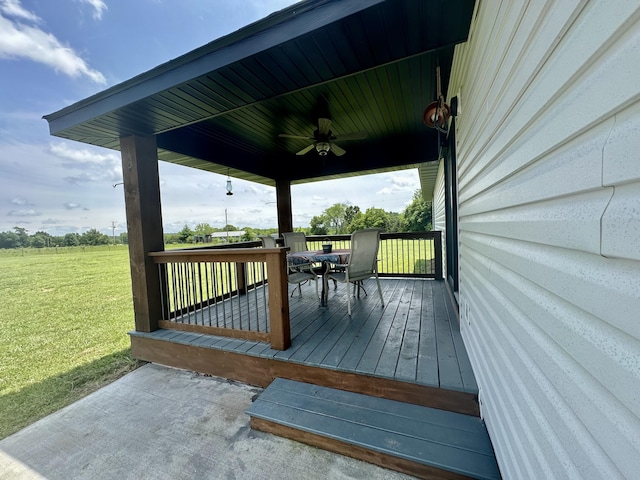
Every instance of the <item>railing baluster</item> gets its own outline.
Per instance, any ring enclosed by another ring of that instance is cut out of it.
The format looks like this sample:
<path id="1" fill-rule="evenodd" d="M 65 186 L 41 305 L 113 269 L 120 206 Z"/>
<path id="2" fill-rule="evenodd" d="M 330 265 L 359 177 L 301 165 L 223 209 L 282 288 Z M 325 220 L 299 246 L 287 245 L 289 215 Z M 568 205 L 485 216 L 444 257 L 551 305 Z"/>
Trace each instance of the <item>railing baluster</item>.
<path id="1" fill-rule="evenodd" d="M 168 292 L 168 289 L 162 287 L 166 285 L 166 279 L 164 273 L 166 265 L 162 264 L 158 264 L 158 274 L 159 278 L 161 309 L 162 314 L 162 319 L 166 319 L 169 309 L 166 305 L 166 292 Z"/>
<path id="2" fill-rule="evenodd" d="M 257 266 L 257 262 L 251 262 L 251 284 L 253 284 L 253 290 L 254 304 L 256 305 L 255 316 L 255 330 L 258 330 L 259 326 L 258 321 L 259 323 L 259 319 L 258 298 L 258 283 Z M 249 319 L 249 330 L 251 330 L 251 316 Z"/>
<path id="3" fill-rule="evenodd" d="M 268 312 L 267 295 L 268 281 L 265 271 L 266 273 L 266 267 L 264 263 L 261 263 L 262 273 L 262 282 L 263 302 L 263 306 L 265 310 L 265 312 Z M 265 323 L 265 331 L 267 331 L 267 327 L 268 323 L 266 321 Z M 260 325 L 258 322 L 258 331 L 260 331 Z"/>
<path id="4" fill-rule="evenodd" d="M 230 270 L 230 266 L 229 262 L 225 262 L 226 269 L 225 267 L 226 279 L 226 285 L 225 287 L 229 292 L 228 300 L 231 320 L 230 328 L 234 328 L 235 324 L 234 319 L 233 305 L 231 301 L 232 297 L 231 282 Z M 224 318 L 225 320 L 225 327 L 226 325 L 226 320 L 227 316 L 225 312 Z M 224 305 L 226 303 L 223 303 L 223 307 Z"/>
<path id="5" fill-rule="evenodd" d="M 220 278 L 219 275 L 219 263 L 216 262 L 211 265 L 213 285 L 214 310 L 215 324 L 217 328 L 219 325 L 219 299 L 218 294 Z"/>
<path id="6" fill-rule="evenodd" d="M 176 268 L 176 264 L 172 262 L 171 267 L 171 273 L 172 291 L 173 307 L 172 309 L 173 315 L 170 315 L 170 320 L 177 320 L 178 303 L 177 296 L 178 294 Z"/>
<path id="7" fill-rule="evenodd" d="M 201 262 L 199 262 L 195 265 L 197 265 L 198 290 L 199 296 L 199 311 L 203 326 L 204 324 L 204 310 L 203 308 L 204 304 L 204 300 L 202 284 L 203 283 L 202 279 Z M 197 322 L 197 314 L 196 316 L 196 324 Z"/>

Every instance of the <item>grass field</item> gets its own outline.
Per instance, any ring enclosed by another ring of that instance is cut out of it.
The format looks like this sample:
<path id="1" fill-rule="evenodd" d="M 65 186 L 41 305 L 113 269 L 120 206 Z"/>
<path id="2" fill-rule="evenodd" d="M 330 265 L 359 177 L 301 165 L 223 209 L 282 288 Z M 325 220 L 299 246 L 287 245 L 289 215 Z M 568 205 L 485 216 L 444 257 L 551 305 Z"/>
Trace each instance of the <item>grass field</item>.
<path id="1" fill-rule="evenodd" d="M 0 438 L 3 438 L 95 390 L 137 367 L 138 363 L 130 357 L 128 331 L 134 329 L 134 322 L 127 246 L 112 246 L 61 251 L 52 248 L 43 251 L 0 255 L 0 295 L 3 300 L 0 314 Z"/>

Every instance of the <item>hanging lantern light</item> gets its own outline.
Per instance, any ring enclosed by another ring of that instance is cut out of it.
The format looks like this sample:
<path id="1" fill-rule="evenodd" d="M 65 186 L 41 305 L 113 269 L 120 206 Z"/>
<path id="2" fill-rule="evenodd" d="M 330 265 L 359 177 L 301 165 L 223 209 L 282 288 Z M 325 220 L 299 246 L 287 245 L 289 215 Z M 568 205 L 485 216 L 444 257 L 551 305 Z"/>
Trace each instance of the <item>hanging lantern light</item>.
<path id="1" fill-rule="evenodd" d="M 227 177 L 226 188 L 226 195 L 229 196 L 233 195 L 232 189 L 232 185 L 231 180 L 229 174 L 229 168 L 227 171 L 228 179 Z"/>

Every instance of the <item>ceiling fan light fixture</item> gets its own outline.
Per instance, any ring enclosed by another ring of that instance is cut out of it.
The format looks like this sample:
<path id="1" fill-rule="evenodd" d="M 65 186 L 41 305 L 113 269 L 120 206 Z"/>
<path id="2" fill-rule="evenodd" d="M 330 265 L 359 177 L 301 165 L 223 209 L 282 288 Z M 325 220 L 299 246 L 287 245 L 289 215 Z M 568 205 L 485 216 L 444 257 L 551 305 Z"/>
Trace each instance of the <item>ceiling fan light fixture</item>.
<path id="1" fill-rule="evenodd" d="M 319 155 L 322 156 L 326 156 L 328 153 L 330 149 L 330 144 L 327 142 L 317 142 L 316 145 L 316 149 Z"/>

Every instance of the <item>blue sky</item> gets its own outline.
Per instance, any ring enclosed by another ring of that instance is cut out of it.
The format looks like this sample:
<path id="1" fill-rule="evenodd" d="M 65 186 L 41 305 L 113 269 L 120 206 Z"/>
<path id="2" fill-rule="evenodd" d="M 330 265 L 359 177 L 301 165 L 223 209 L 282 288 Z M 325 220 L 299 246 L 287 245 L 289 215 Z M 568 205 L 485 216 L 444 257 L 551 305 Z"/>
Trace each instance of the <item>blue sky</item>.
<path id="1" fill-rule="evenodd" d="M 115 222 L 117 234 L 126 230 L 124 196 L 121 186 L 112 187 L 122 179 L 119 152 L 63 140 L 49 135 L 47 123 L 42 117 L 179 56 L 294 3 L 288 0 L 0 0 L 0 231 L 12 230 L 17 225 L 32 234 L 40 230 L 56 235 L 72 232 L 82 233 L 92 227 L 110 235 Z M 162 206 L 165 232 L 176 232 L 186 224 L 208 223 L 215 227 L 223 227 L 226 209 L 229 223 L 241 227 L 276 227 L 275 189 L 233 179 L 234 196 L 224 196 L 226 177 L 160 162 Z M 419 184 L 417 169 L 406 171 L 309 184 L 291 187 L 295 226 L 307 226 L 311 218 L 337 202 L 360 206 L 363 211 L 372 206 L 400 213 L 410 201 Z"/>

